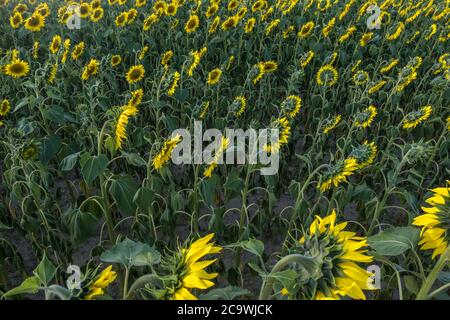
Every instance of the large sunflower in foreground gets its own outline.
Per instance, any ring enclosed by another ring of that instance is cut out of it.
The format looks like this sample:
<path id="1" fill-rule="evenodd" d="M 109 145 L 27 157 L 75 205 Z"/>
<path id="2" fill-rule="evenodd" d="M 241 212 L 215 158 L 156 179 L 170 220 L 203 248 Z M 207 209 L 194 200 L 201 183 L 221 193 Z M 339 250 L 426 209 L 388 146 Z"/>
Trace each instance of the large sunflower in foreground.
<path id="1" fill-rule="evenodd" d="M 425 214 L 419 216 L 414 219 L 413 224 L 414 225 L 422 227 L 421 238 L 419 244 L 422 250 L 433 250 L 432 259 L 446 251 L 450 237 L 448 230 L 450 229 L 450 187 L 441 187 L 430 190 L 433 192 L 433 196 L 427 199 L 426 202 L 432 207 L 421 207 Z"/>
<path id="2" fill-rule="evenodd" d="M 5 74 L 14 78 L 17 78 L 25 76 L 29 73 L 30 69 L 29 64 L 25 61 L 24 61 L 17 58 L 15 59 L 14 59 L 8 64 L 3 67 L 3 70 Z"/>
<path id="3" fill-rule="evenodd" d="M 214 282 L 211 280 L 217 277 L 219 273 L 209 273 L 204 270 L 209 266 L 214 263 L 217 259 L 199 261 L 204 257 L 211 254 L 216 254 L 221 252 L 222 248 L 218 246 L 215 246 L 213 242 L 210 242 L 215 235 L 212 233 L 194 242 L 187 248 L 182 248 L 179 257 L 180 261 L 178 270 L 177 271 L 178 279 L 175 290 L 169 298 L 173 300 L 197 300 L 196 296 L 192 294 L 191 290 L 195 289 L 204 290 L 213 286 Z"/>
<path id="4" fill-rule="evenodd" d="M 334 300 L 343 297 L 349 297 L 353 299 L 367 299 L 363 290 L 374 290 L 371 279 L 372 274 L 358 265 L 360 263 L 372 263 L 373 257 L 367 254 L 367 238 L 359 236 L 354 232 L 344 230 L 347 226 L 347 222 L 336 224 L 336 212 L 333 210 L 331 214 L 323 218 L 316 216 L 309 229 L 301 239 L 293 251 L 313 258 L 317 265 L 317 270 L 308 283 L 301 287 L 301 298 L 306 298 L 318 300 Z"/>

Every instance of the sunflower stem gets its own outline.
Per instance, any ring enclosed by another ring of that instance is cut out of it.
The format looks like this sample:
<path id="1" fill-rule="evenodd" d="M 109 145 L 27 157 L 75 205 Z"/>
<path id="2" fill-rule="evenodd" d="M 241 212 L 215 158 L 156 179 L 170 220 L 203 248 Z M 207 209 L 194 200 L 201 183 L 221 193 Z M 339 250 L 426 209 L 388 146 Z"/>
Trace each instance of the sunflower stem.
<path id="1" fill-rule="evenodd" d="M 431 288 L 435 282 L 439 274 L 446 264 L 450 258 L 450 246 L 448 246 L 446 250 L 441 256 L 440 258 L 431 271 L 423 283 L 416 297 L 416 300 L 426 300 L 430 298 L 429 292 Z"/>

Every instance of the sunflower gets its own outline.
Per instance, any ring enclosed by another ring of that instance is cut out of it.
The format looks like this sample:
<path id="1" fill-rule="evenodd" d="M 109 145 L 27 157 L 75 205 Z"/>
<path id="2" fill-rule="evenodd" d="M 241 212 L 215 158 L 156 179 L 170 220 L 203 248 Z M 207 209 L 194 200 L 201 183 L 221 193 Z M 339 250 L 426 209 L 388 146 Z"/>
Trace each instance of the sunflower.
<path id="1" fill-rule="evenodd" d="M 330 132 L 335 129 L 340 122 L 342 118 L 341 115 L 335 115 L 332 117 L 325 120 L 322 131 L 324 134 L 328 134 Z"/>
<path id="2" fill-rule="evenodd" d="M 25 76 L 29 73 L 30 69 L 28 62 L 15 58 L 8 64 L 3 67 L 3 71 L 5 74 L 14 78 L 17 78 Z"/>
<path id="3" fill-rule="evenodd" d="M 99 7 L 92 10 L 90 17 L 90 20 L 94 22 L 98 22 L 99 21 L 103 18 L 104 12 L 103 8 Z"/>
<path id="4" fill-rule="evenodd" d="M 122 61 L 122 59 L 120 55 L 113 55 L 110 60 L 110 63 L 112 67 L 117 67 Z"/>
<path id="5" fill-rule="evenodd" d="M 330 35 L 329 34 L 333 28 L 335 24 L 336 20 L 335 16 L 334 18 L 332 18 L 322 30 L 322 33 L 325 38 L 326 38 Z"/>
<path id="6" fill-rule="evenodd" d="M 23 3 L 20 3 L 18 4 L 13 8 L 13 12 L 25 13 L 28 9 L 28 6 L 27 5 Z"/>
<path id="7" fill-rule="evenodd" d="M 209 33 L 211 34 L 216 32 L 218 27 L 220 23 L 220 17 L 218 16 L 216 16 L 210 26 L 208 30 L 208 34 Z"/>
<path id="8" fill-rule="evenodd" d="M 247 104 L 244 96 L 236 96 L 232 104 L 230 106 L 229 110 L 237 116 L 235 117 L 240 117 L 244 112 Z"/>
<path id="9" fill-rule="evenodd" d="M 115 22 L 116 26 L 121 27 L 125 26 L 127 22 L 127 12 L 122 12 L 115 18 Z"/>
<path id="10" fill-rule="evenodd" d="M 428 105 L 427 105 L 416 111 L 411 112 L 406 115 L 403 120 L 403 125 L 401 126 L 405 129 L 415 128 L 418 125 L 429 118 L 432 112 L 432 106 Z"/>
<path id="11" fill-rule="evenodd" d="M 393 32 L 386 35 L 386 39 L 390 41 L 392 41 L 398 39 L 403 31 L 405 30 L 405 25 L 404 23 L 400 21 L 397 25 L 394 31 Z"/>
<path id="12" fill-rule="evenodd" d="M 136 9 L 133 8 L 128 11 L 127 10 L 126 19 L 126 23 L 129 25 L 133 23 L 136 19 L 138 15 L 138 13 Z"/>
<path id="13" fill-rule="evenodd" d="M 289 96 L 282 102 L 281 107 L 283 113 L 287 115 L 291 118 L 294 118 L 299 112 L 301 108 L 302 104 L 302 99 L 298 96 L 294 95 L 290 95 L 292 96 Z"/>
<path id="14" fill-rule="evenodd" d="M 188 70 L 188 76 L 192 76 L 193 74 L 193 72 L 200 62 L 201 58 L 205 55 L 207 51 L 207 47 L 203 47 L 202 49 L 194 51 L 191 51 L 192 62 Z"/>
<path id="15" fill-rule="evenodd" d="M 135 0 L 135 6 L 138 8 L 145 6 L 147 2 L 147 0 Z"/>
<path id="16" fill-rule="evenodd" d="M 281 21 L 280 19 L 276 19 L 272 21 L 271 22 L 266 28 L 265 33 L 266 36 L 269 36 L 271 32 L 272 32 L 274 28 L 276 28 Z"/>
<path id="17" fill-rule="evenodd" d="M 64 42 L 64 51 L 61 60 L 61 61 L 64 65 L 66 63 L 69 51 L 70 51 L 71 41 L 70 39 L 66 39 Z"/>
<path id="18" fill-rule="evenodd" d="M 358 168 L 357 160 L 353 157 L 349 157 L 349 158 L 339 161 L 334 165 L 329 167 L 327 171 L 323 174 L 322 181 L 318 186 L 321 192 L 325 192 L 333 187 L 331 186 L 338 187 L 340 183 L 347 182 L 347 177 L 353 174 Z"/>
<path id="19" fill-rule="evenodd" d="M 142 101 L 144 93 L 143 89 L 137 89 L 131 93 L 131 97 L 129 101 L 127 103 L 128 106 L 136 107 L 140 105 Z"/>
<path id="20" fill-rule="evenodd" d="M 421 245 L 421 250 L 433 250 L 432 258 L 435 258 L 445 252 L 448 246 L 448 242 L 450 239 L 450 235 L 448 231 L 450 227 L 449 221 L 450 221 L 450 187 L 441 187 L 430 190 L 434 195 L 426 200 L 426 203 L 432 207 L 422 207 L 422 210 L 426 213 L 414 218 L 413 225 L 422 227 L 421 238 L 419 245 Z"/>
<path id="21" fill-rule="evenodd" d="M 152 163 L 153 168 L 157 170 L 163 168 L 170 159 L 173 151 L 176 147 L 181 141 L 182 139 L 180 135 L 176 135 L 170 138 L 165 141 L 164 141 L 163 145 L 161 149 L 154 157 Z"/>
<path id="22" fill-rule="evenodd" d="M 99 61 L 95 59 L 91 59 L 87 65 L 85 67 L 82 73 L 82 80 L 86 81 L 87 80 L 92 76 L 97 75 L 99 71 L 100 67 L 100 65 Z"/>
<path id="23" fill-rule="evenodd" d="M 19 28 L 19 27 L 23 22 L 23 18 L 21 13 L 16 11 L 13 16 L 10 17 L 10 23 L 11 27 L 15 29 Z"/>
<path id="24" fill-rule="evenodd" d="M 37 12 L 42 15 L 42 16 L 46 18 L 47 17 L 50 15 L 50 10 L 48 4 L 44 2 L 45 3 L 41 3 L 36 7 L 35 12 Z"/>
<path id="25" fill-rule="evenodd" d="M 155 13 L 159 11 L 165 12 L 167 4 L 166 3 L 166 2 L 159 0 L 154 3 L 152 8 Z"/>
<path id="26" fill-rule="evenodd" d="M 174 2 L 168 4 L 166 8 L 165 13 L 168 16 L 175 16 L 177 13 L 178 9 L 178 5 Z"/>
<path id="27" fill-rule="evenodd" d="M 302 69 L 306 68 L 306 66 L 310 63 L 313 58 L 315 54 L 313 51 L 309 51 L 305 53 L 300 57 L 300 59 L 299 64 Z"/>
<path id="28" fill-rule="evenodd" d="M 147 53 L 149 49 L 149 45 L 148 47 L 147 45 L 143 47 L 138 53 L 138 60 L 144 60 L 145 56 Z"/>
<path id="29" fill-rule="evenodd" d="M 49 48 L 50 52 L 54 54 L 58 53 L 58 52 L 60 48 L 62 43 L 62 39 L 61 36 L 57 35 L 55 35 L 54 37 L 53 35 L 52 41 Z"/>
<path id="30" fill-rule="evenodd" d="M 38 153 L 38 147 L 34 144 L 29 144 L 21 149 L 20 152 L 21 158 L 24 160 L 29 160 L 34 158 Z"/>
<path id="31" fill-rule="evenodd" d="M 5 117 L 9 112 L 11 108 L 10 102 L 6 99 L 4 99 L 0 104 L 0 116 Z"/>
<path id="32" fill-rule="evenodd" d="M 222 248 L 210 242 L 214 236 L 214 234 L 209 234 L 195 241 L 187 248 L 182 248 L 175 258 L 175 264 L 178 267 L 174 270 L 176 280 L 168 291 L 169 299 L 174 300 L 197 300 L 197 297 L 191 291 L 195 289 L 204 290 L 209 288 L 214 285 L 213 279 L 217 277 L 219 273 L 207 273 L 205 270 L 208 266 L 214 263 L 217 259 L 198 261 L 208 255 L 220 253 Z"/>
<path id="33" fill-rule="evenodd" d="M 259 11 L 263 9 L 268 5 L 266 1 L 264 0 L 257 0 L 252 6 L 252 12 L 254 12 Z"/>
<path id="34" fill-rule="evenodd" d="M 317 73 L 316 78 L 317 84 L 321 86 L 330 86 L 330 87 L 336 84 L 338 80 L 338 73 L 336 69 L 333 66 L 328 64 L 321 67 Z"/>
<path id="35" fill-rule="evenodd" d="M 375 93 L 382 89 L 386 84 L 387 82 L 386 80 L 382 80 L 372 85 L 368 90 L 368 94 L 370 95 Z"/>
<path id="36" fill-rule="evenodd" d="M 36 59 L 38 58 L 39 52 L 40 43 L 37 41 L 35 41 L 33 45 L 33 58 Z"/>
<path id="37" fill-rule="evenodd" d="M 300 254 L 308 258 L 314 262 L 318 270 L 300 284 L 299 298 L 304 299 L 327 300 L 337 300 L 343 297 L 365 300 L 366 296 L 363 290 L 375 290 L 371 280 L 372 274 L 358 265 L 361 263 L 369 263 L 373 261 L 373 257 L 367 254 L 368 238 L 359 236 L 354 232 L 345 230 L 347 226 L 347 222 L 336 224 L 337 216 L 334 209 L 331 214 L 323 218 L 317 215 L 302 238 L 289 249 L 289 253 L 296 254 Z"/>
<path id="38" fill-rule="evenodd" d="M 219 8 L 220 7 L 216 4 L 211 4 L 207 9 L 205 15 L 208 18 L 212 17 L 217 12 Z"/>
<path id="39" fill-rule="evenodd" d="M 256 76 L 253 80 L 253 83 L 256 84 L 265 74 L 273 72 L 277 70 L 278 66 L 278 64 L 274 61 L 268 61 L 264 62 L 259 62 L 256 66 L 258 72 Z"/>
<path id="40" fill-rule="evenodd" d="M 121 107 L 121 112 L 116 122 L 115 129 L 115 149 L 119 151 L 122 147 L 123 141 L 127 139 L 126 127 L 128 123 L 130 117 L 136 115 L 138 111 L 137 106 L 130 105 L 126 105 Z"/>
<path id="41" fill-rule="evenodd" d="M 346 42 L 357 29 L 355 26 L 350 26 L 346 31 L 338 40 L 339 43 L 343 43 Z"/>
<path id="42" fill-rule="evenodd" d="M 79 16 L 84 19 L 89 17 L 91 13 L 91 5 L 88 3 L 84 2 L 82 3 L 81 3 L 78 9 Z"/>
<path id="43" fill-rule="evenodd" d="M 353 149 L 350 155 L 351 158 L 355 158 L 358 166 L 358 169 L 362 169 L 372 164 L 376 157 L 377 153 L 377 147 L 374 142 L 370 142 L 366 141 L 364 143 L 360 145 Z"/>
<path id="44" fill-rule="evenodd" d="M 304 24 L 303 24 L 300 30 L 297 34 L 297 35 L 300 39 L 304 39 L 308 37 L 314 29 L 315 24 L 314 23 L 313 21 L 310 21 Z"/>
<path id="45" fill-rule="evenodd" d="M 254 18 L 250 18 L 250 20 L 249 18 L 245 24 L 244 29 L 245 33 L 251 33 L 256 24 L 256 19 Z"/>
<path id="46" fill-rule="evenodd" d="M 369 33 L 364 33 L 361 37 L 359 43 L 360 46 L 362 47 L 366 46 L 369 41 L 373 38 L 374 33 L 372 32 L 367 32 Z"/>
<path id="47" fill-rule="evenodd" d="M 401 92 L 413 82 L 417 79 L 417 73 L 415 68 L 411 66 L 406 66 L 399 72 L 398 79 L 395 90 L 396 89 L 397 92 Z"/>
<path id="48" fill-rule="evenodd" d="M 221 161 L 223 156 L 227 149 L 229 145 L 230 141 L 229 139 L 223 136 L 222 135 L 220 142 L 218 143 L 218 147 L 215 151 L 214 157 L 213 157 L 204 171 L 203 174 L 204 177 L 211 177 L 213 172 L 218 165 Z"/>
<path id="49" fill-rule="evenodd" d="M 172 76 L 171 84 L 167 92 L 167 95 L 170 97 L 174 95 L 176 90 L 178 86 L 178 83 L 180 79 L 180 73 L 176 71 Z"/>
<path id="50" fill-rule="evenodd" d="M 130 85 L 131 84 L 141 81 L 144 78 L 145 72 L 144 66 L 142 65 L 131 66 L 130 68 L 126 75 L 126 79 Z"/>
<path id="51" fill-rule="evenodd" d="M 207 79 L 207 84 L 212 85 L 217 84 L 220 80 L 222 74 L 222 70 L 220 68 L 216 68 L 209 72 Z"/>
<path id="52" fill-rule="evenodd" d="M 26 19 L 24 25 L 27 30 L 34 32 L 39 32 L 45 25 L 45 17 L 40 14 L 36 12 Z"/>
<path id="53" fill-rule="evenodd" d="M 171 50 L 167 50 L 163 55 L 161 59 L 161 65 L 165 67 L 166 68 L 168 68 L 170 60 L 171 60 L 173 56 L 173 51 Z"/>
<path id="54" fill-rule="evenodd" d="M 85 295 L 84 299 L 87 300 L 91 300 L 97 296 L 99 296 L 104 295 L 105 291 L 104 291 L 106 287 L 108 287 L 115 280 L 117 276 L 116 272 L 112 271 L 112 266 L 110 265 L 105 269 L 96 277 L 95 281 L 88 286 L 89 290 L 87 294 Z"/>
<path id="55" fill-rule="evenodd" d="M 263 146 L 263 150 L 268 153 L 275 153 L 279 151 L 281 147 L 282 146 L 288 144 L 290 135 L 291 135 L 291 127 L 289 121 L 286 117 L 282 117 L 272 122 L 271 126 L 271 130 L 277 130 L 278 132 L 278 140 L 276 141 L 271 141 L 271 143 L 270 144 L 266 144 Z"/>
<path id="56" fill-rule="evenodd" d="M 236 10 L 239 5 L 239 1 L 235 0 L 230 0 L 227 7 L 228 11 L 232 12 L 232 11 Z"/>
<path id="57" fill-rule="evenodd" d="M 377 110 L 375 106 L 371 105 L 360 112 L 358 112 L 354 117 L 354 125 L 357 127 L 363 128 L 370 127 L 374 119 L 377 114 Z"/>
<path id="58" fill-rule="evenodd" d="M 447 116 L 446 122 L 446 126 L 448 131 L 450 131 L 450 115 L 448 118 Z"/>
<path id="59" fill-rule="evenodd" d="M 56 78 L 57 73 L 59 65 L 56 61 L 51 67 L 47 82 L 48 81 L 49 84 L 53 84 Z"/>
<path id="60" fill-rule="evenodd" d="M 356 85 L 361 86 L 365 84 L 369 81 L 369 76 L 367 72 L 362 70 L 358 70 L 353 76 L 353 81 L 355 84 Z"/>
<path id="61" fill-rule="evenodd" d="M 191 15 L 185 25 L 185 29 L 186 33 L 191 33 L 196 31 L 200 24 L 200 21 L 198 16 L 196 15 Z"/>
<path id="62" fill-rule="evenodd" d="M 236 27 L 239 21 L 235 16 L 229 16 L 221 25 L 221 29 L 225 31 L 226 31 L 232 28 Z"/>
<path id="63" fill-rule="evenodd" d="M 155 14 L 151 14 L 145 19 L 143 25 L 143 29 L 144 31 L 148 31 L 152 25 L 154 25 L 159 19 L 159 17 Z"/>
<path id="64" fill-rule="evenodd" d="M 76 60 L 83 54 L 85 47 L 85 43 L 83 42 L 81 42 L 75 46 L 72 52 L 71 56 L 72 60 Z"/>

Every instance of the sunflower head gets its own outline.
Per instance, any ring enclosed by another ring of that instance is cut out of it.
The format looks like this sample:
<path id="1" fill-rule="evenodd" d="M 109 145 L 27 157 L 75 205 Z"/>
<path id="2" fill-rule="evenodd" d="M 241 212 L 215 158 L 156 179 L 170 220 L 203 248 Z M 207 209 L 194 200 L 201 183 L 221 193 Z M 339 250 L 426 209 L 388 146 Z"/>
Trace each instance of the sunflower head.
<path id="1" fill-rule="evenodd" d="M 22 77 L 28 75 L 30 68 L 28 62 L 15 58 L 8 64 L 4 66 L 3 70 L 5 74 L 14 78 L 17 78 Z"/>
<path id="2" fill-rule="evenodd" d="M 358 70 L 353 76 L 353 81 L 356 85 L 361 86 L 365 84 L 369 81 L 369 76 L 367 72 L 362 70 Z"/>
<path id="3" fill-rule="evenodd" d="M 112 271 L 112 267 L 111 265 L 106 268 L 93 279 L 87 286 L 87 293 L 82 297 L 86 300 L 91 300 L 98 296 L 105 295 L 105 289 L 113 282 L 114 282 L 117 277 L 117 273 L 114 271 Z"/>
<path id="4" fill-rule="evenodd" d="M 408 113 L 404 118 L 402 124 L 403 122 L 402 128 L 407 129 L 414 128 L 429 118 L 432 112 L 432 106 L 427 105 L 418 110 Z"/>
<path id="5" fill-rule="evenodd" d="M 338 187 L 342 183 L 347 182 L 347 178 L 355 172 L 358 168 L 358 164 L 356 158 L 350 157 L 339 161 L 337 161 L 334 165 L 330 165 L 327 170 L 322 177 L 322 182 L 318 186 L 321 192 L 325 192 L 333 187 Z"/>
<path id="6" fill-rule="evenodd" d="M 359 169 L 365 168 L 366 167 L 373 163 L 374 160 L 377 154 L 377 147 L 374 142 L 370 142 L 366 141 L 364 143 L 354 148 L 350 154 L 350 157 L 356 159 L 357 165 Z"/>
<path id="7" fill-rule="evenodd" d="M 447 249 L 450 238 L 450 181 L 447 181 L 449 186 L 432 189 L 432 196 L 426 200 L 427 206 L 422 207 L 424 213 L 414 219 L 413 224 L 422 228 L 420 244 L 422 250 L 433 250 L 432 257 L 433 259 L 443 253 Z"/>
<path id="8" fill-rule="evenodd" d="M 0 116 L 5 117 L 9 112 L 11 108 L 10 102 L 6 99 L 4 99 L 4 100 L 0 102 Z"/>
<path id="9" fill-rule="evenodd" d="M 301 284 L 294 289 L 285 290 L 284 294 L 294 295 L 302 299 L 339 299 L 343 297 L 348 297 L 354 299 L 367 299 L 363 290 L 371 290 L 375 289 L 372 284 L 371 273 L 360 267 L 359 263 L 370 263 L 373 259 L 367 252 L 367 238 L 358 236 L 355 232 L 347 231 L 347 222 L 336 223 L 337 216 L 334 210 L 331 214 L 325 217 L 316 216 L 303 237 L 290 248 L 290 253 L 299 254 L 314 263 L 314 268 L 307 274 L 299 270 Z M 293 268 L 299 268 L 296 264 Z"/>
<path id="10" fill-rule="evenodd" d="M 207 256 L 217 254 L 221 252 L 222 248 L 216 245 L 211 241 L 215 234 L 209 234 L 197 240 L 186 247 L 181 248 L 170 257 L 165 260 L 164 265 L 170 272 L 172 276 L 166 285 L 167 290 L 166 295 L 168 299 L 175 300 L 195 300 L 198 298 L 191 292 L 194 290 L 205 290 L 215 285 L 212 280 L 218 276 L 218 273 L 209 273 L 204 270 L 218 259 L 201 260 Z"/>
<path id="11" fill-rule="evenodd" d="M 34 143 L 30 143 L 30 144 L 22 148 L 20 151 L 21 158 L 24 160 L 29 160 L 34 158 L 38 153 L 38 147 Z"/>
<path id="12" fill-rule="evenodd" d="M 111 66 L 113 67 L 117 67 L 122 61 L 122 59 L 120 55 L 113 55 L 110 60 Z"/>
<path id="13" fill-rule="evenodd" d="M 200 22 L 199 17 L 196 15 L 191 15 L 185 25 L 185 29 L 186 33 L 192 33 L 196 31 L 199 26 Z"/>
<path id="14" fill-rule="evenodd" d="M 335 115 L 331 117 L 326 119 L 324 123 L 322 128 L 322 132 L 325 134 L 327 134 L 337 127 L 337 126 L 340 122 L 342 118 L 342 116 L 340 115 Z"/>
<path id="15" fill-rule="evenodd" d="M 302 99 L 299 96 L 291 95 L 284 100 L 281 105 L 282 112 L 290 117 L 290 118 L 294 118 L 299 112 L 301 108 L 302 103 Z"/>
<path id="16" fill-rule="evenodd" d="M 246 106 L 246 100 L 244 96 L 239 96 L 237 97 L 236 97 L 231 105 L 230 104 L 229 110 L 238 117 L 239 117 L 244 113 Z"/>
<path id="17" fill-rule="evenodd" d="M 213 85 L 218 83 L 220 80 L 222 74 L 222 70 L 218 68 L 216 68 L 209 72 L 207 82 L 209 85 Z"/>
<path id="18" fill-rule="evenodd" d="M 330 87 L 336 84 L 338 80 L 338 73 L 336 69 L 331 65 L 327 64 L 329 65 L 322 66 L 317 73 L 316 80 L 318 85 L 323 86 L 328 86 Z"/>
<path id="19" fill-rule="evenodd" d="M 25 20 L 25 25 L 24 23 L 25 28 L 29 30 L 29 31 L 36 32 L 40 31 L 45 25 L 45 17 L 40 14 L 41 13 L 35 12 L 30 16 L 30 17 Z"/>
<path id="20" fill-rule="evenodd" d="M 374 119 L 377 114 L 377 110 L 375 106 L 372 105 L 359 112 L 354 115 L 354 125 L 357 127 L 363 128 L 370 127 Z"/>
<path id="21" fill-rule="evenodd" d="M 136 83 L 140 81 L 144 78 L 145 72 L 144 66 L 142 65 L 138 65 L 136 66 L 132 66 L 129 70 L 126 75 L 126 79 L 130 85 L 131 84 Z"/>

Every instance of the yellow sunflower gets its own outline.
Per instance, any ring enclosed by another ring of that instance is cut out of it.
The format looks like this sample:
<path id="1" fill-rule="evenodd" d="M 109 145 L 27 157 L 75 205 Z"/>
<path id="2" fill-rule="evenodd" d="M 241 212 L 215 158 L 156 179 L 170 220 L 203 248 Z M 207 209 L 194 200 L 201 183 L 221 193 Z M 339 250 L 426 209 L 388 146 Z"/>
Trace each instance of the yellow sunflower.
<path id="1" fill-rule="evenodd" d="M 120 55 L 113 55 L 110 60 L 110 63 L 112 67 L 117 67 L 122 61 L 122 59 Z"/>
<path id="2" fill-rule="evenodd" d="M 342 116 L 340 115 L 335 115 L 332 117 L 327 119 L 324 123 L 322 131 L 325 134 L 327 134 L 337 127 L 337 126 L 340 122 L 342 118 Z"/>
<path id="3" fill-rule="evenodd" d="M 411 112 L 406 115 L 402 122 L 403 123 L 402 128 L 407 129 L 414 128 L 429 118 L 432 112 L 432 106 L 428 105 L 427 105 L 416 111 Z"/>
<path id="4" fill-rule="evenodd" d="M 200 24 L 200 21 L 198 16 L 196 15 L 191 15 L 185 25 L 185 29 L 186 33 L 191 33 L 196 31 Z"/>
<path id="5" fill-rule="evenodd" d="M 220 80 L 222 74 L 222 70 L 218 68 L 216 68 L 211 71 L 210 71 L 208 75 L 207 82 L 210 86 L 211 85 L 217 84 Z"/>
<path id="6" fill-rule="evenodd" d="M 105 288 L 106 288 L 115 280 L 117 276 L 116 272 L 112 271 L 112 266 L 109 266 L 101 272 L 97 277 L 93 283 L 88 286 L 89 290 L 87 294 L 85 295 L 84 299 L 87 300 L 91 300 L 95 298 L 96 296 L 100 296 L 105 294 Z"/>
<path id="7" fill-rule="evenodd" d="M 366 141 L 364 143 L 360 145 L 353 149 L 350 155 L 351 158 L 355 158 L 358 166 L 358 169 L 362 169 L 372 164 L 376 157 L 377 153 L 377 147 L 374 142 L 370 142 Z"/>
<path id="8" fill-rule="evenodd" d="M 72 60 L 76 60 L 83 54 L 85 47 L 85 43 L 83 42 L 81 42 L 75 46 L 72 52 L 71 56 Z"/>
<path id="9" fill-rule="evenodd" d="M 300 30 L 297 34 L 297 35 L 300 39 L 304 39 L 308 37 L 314 29 L 315 24 L 314 23 L 313 21 L 309 21 L 303 25 L 302 26 Z"/>
<path id="10" fill-rule="evenodd" d="M 0 116 L 5 117 L 9 112 L 11 108 L 10 102 L 6 99 L 4 99 L 0 104 Z"/>
<path id="11" fill-rule="evenodd" d="M 35 13 L 25 20 L 25 21 L 24 25 L 27 30 L 34 32 L 39 32 L 45 25 L 45 17 L 40 14 L 36 12 Z"/>
<path id="12" fill-rule="evenodd" d="M 91 59 L 87 65 L 85 67 L 82 73 L 82 80 L 86 81 L 87 80 L 92 76 L 97 75 L 99 71 L 100 67 L 100 63 L 99 61 L 95 59 Z"/>
<path id="13" fill-rule="evenodd" d="M 8 64 L 3 67 L 3 72 L 7 75 L 16 78 L 22 77 L 28 75 L 30 68 L 28 62 L 15 58 Z"/>
<path id="14" fill-rule="evenodd" d="M 377 110 L 375 106 L 372 105 L 354 115 L 354 125 L 357 127 L 363 128 L 370 127 L 374 119 L 377 114 Z"/>
<path id="15" fill-rule="evenodd" d="M 96 8 L 91 12 L 90 19 L 91 21 L 96 22 L 100 21 L 103 17 L 104 16 L 104 12 L 103 8 L 99 7 L 97 8 Z"/>
<path id="16" fill-rule="evenodd" d="M 169 298 L 173 300 L 197 300 L 197 298 L 191 291 L 195 289 L 204 290 L 209 288 L 214 285 L 213 279 L 217 277 L 218 273 L 209 273 L 204 270 L 218 259 L 206 260 L 199 261 L 201 259 L 208 255 L 220 253 L 222 248 L 211 243 L 210 242 L 214 236 L 214 234 L 209 234 L 204 237 L 199 239 L 194 242 L 187 248 L 181 249 L 179 260 L 180 260 L 179 267 L 177 271 L 177 282 L 174 288 L 170 290 L 171 296 Z"/>
<path id="17" fill-rule="evenodd" d="M 176 146 L 180 143 L 182 139 L 180 135 L 175 135 L 175 136 L 165 141 L 164 141 L 163 145 L 161 149 L 154 157 L 152 162 L 153 168 L 158 170 L 164 167 L 169 160 L 170 160 L 172 153 Z"/>
<path id="18" fill-rule="evenodd" d="M 422 210 L 426 213 L 414 218 L 413 225 L 422 227 L 421 238 L 419 244 L 422 250 L 433 250 L 432 258 L 435 258 L 445 252 L 448 246 L 449 237 L 450 205 L 450 187 L 441 187 L 430 190 L 433 194 L 433 196 L 427 199 L 426 203 L 432 207 L 422 207 Z"/>
<path id="19" fill-rule="evenodd" d="M 55 35 L 54 37 L 53 35 L 52 41 L 49 48 L 50 52 L 54 54 L 58 53 L 58 52 L 60 48 L 62 43 L 62 39 L 61 36 L 57 35 Z"/>
<path id="20" fill-rule="evenodd" d="M 131 105 L 129 104 L 122 107 L 121 112 L 116 122 L 115 131 L 115 146 L 116 150 L 120 150 L 122 147 L 123 141 L 127 139 L 127 137 L 126 128 L 130 117 L 136 115 L 138 111 L 137 106 L 138 105 Z"/>
<path id="21" fill-rule="evenodd" d="M 10 24 L 12 28 L 16 29 L 20 27 L 20 26 L 23 22 L 23 18 L 21 13 L 19 12 L 15 12 L 10 18 Z"/>
<path id="22" fill-rule="evenodd" d="M 347 182 L 347 178 L 355 172 L 358 168 L 358 164 L 356 159 L 350 156 L 349 158 L 339 161 L 333 166 L 329 166 L 327 171 L 323 174 L 322 181 L 318 186 L 321 192 L 325 192 L 333 187 L 338 187 L 342 182 Z"/>
<path id="23" fill-rule="evenodd" d="M 223 156 L 227 149 L 230 143 L 229 139 L 223 136 L 222 136 L 217 149 L 215 152 L 213 159 L 212 159 L 204 171 L 203 174 L 204 177 L 211 177 L 213 172 L 218 165 L 221 161 Z"/>
<path id="24" fill-rule="evenodd" d="M 336 69 L 333 66 L 328 64 L 321 67 L 317 73 L 316 78 L 317 84 L 321 86 L 330 86 L 330 87 L 336 84 L 338 80 L 338 73 Z"/>
<path id="25" fill-rule="evenodd" d="M 144 78 L 145 72 L 144 66 L 142 65 L 131 66 L 130 68 L 126 75 L 126 79 L 130 85 L 131 84 L 136 83 L 140 81 Z"/>
<path id="26" fill-rule="evenodd" d="M 358 265 L 361 263 L 369 263 L 373 261 L 373 257 L 368 254 L 368 246 L 367 237 L 358 236 L 355 232 L 345 230 L 347 226 L 347 222 L 336 224 L 337 216 L 334 209 L 331 214 L 323 218 L 316 215 L 314 221 L 310 224 L 309 229 L 300 240 L 298 245 L 292 249 L 295 253 L 299 253 L 305 256 L 310 256 L 316 254 L 311 258 L 315 260 L 320 270 L 313 275 L 313 281 L 316 285 L 312 291 L 308 290 L 302 291 L 306 298 L 318 300 L 338 300 L 345 296 L 354 299 L 366 300 L 366 296 L 363 290 L 375 290 L 371 280 L 372 274 Z M 309 285 L 305 283 L 305 288 Z"/>

